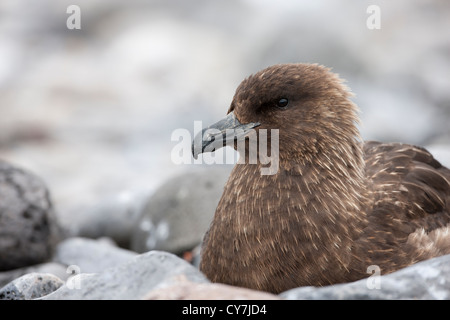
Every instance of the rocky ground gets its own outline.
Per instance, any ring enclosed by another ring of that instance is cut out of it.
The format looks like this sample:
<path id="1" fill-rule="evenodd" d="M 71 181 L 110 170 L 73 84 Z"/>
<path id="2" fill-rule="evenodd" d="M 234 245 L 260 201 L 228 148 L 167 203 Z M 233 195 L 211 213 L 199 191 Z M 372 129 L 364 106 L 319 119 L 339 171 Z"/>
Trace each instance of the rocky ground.
<path id="1" fill-rule="evenodd" d="M 425 146 L 445 165 L 450 166 L 450 44 L 450 6 L 446 1 L 390 2 L 379 1 L 382 17 L 380 31 L 366 28 L 367 4 L 344 0 L 339 2 L 327 0 L 283 4 L 270 1 L 236 0 L 218 3 L 204 0 L 184 1 L 127 1 L 73 0 L 31 2 L 24 0 L 0 2 L 0 182 L 0 299 L 71 299 L 247 298 L 318 299 L 449 298 L 450 276 L 447 257 L 433 259 L 380 278 L 380 288 L 366 280 L 323 288 L 297 288 L 277 296 L 209 283 L 197 270 L 199 245 L 213 213 L 232 165 L 181 165 L 174 162 L 171 154 L 177 141 L 170 141 L 173 131 L 181 128 L 193 133 L 194 121 L 213 122 L 225 114 L 236 87 L 243 78 L 271 64 L 287 62 L 317 62 L 331 67 L 343 77 L 356 95 L 354 99 L 361 109 L 361 133 L 366 140 L 399 141 Z M 81 30 L 66 29 L 67 7 L 74 4 L 81 8 Z"/>

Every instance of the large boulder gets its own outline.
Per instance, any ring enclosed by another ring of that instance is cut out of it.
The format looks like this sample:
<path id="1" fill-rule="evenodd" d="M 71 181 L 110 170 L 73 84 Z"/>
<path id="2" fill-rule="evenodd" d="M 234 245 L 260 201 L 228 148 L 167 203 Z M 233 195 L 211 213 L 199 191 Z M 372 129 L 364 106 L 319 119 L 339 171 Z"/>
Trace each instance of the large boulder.
<path id="1" fill-rule="evenodd" d="M 67 279 L 70 274 L 67 270 L 68 270 L 68 266 L 60 263 L 54 262 L 47 262 L 39 264 L 20 268 L 11 270 L 5 271 L 0 272 L 0 287 L 2 287 L 16 279 L 24 275 L 31 273 L 36 273 L 40 274 L 45 273 L 54 275 L 63 280 Z"/>
<path id="2" fill-rule="evenodd" d="M 201 283 L 208 282 L 204 276 L 194 267 L 185 261 L 170 253 L 157 251 L 153 251 L 139 255 L 120 265 L 104 270 L 100 273 L 93 273 L 89 274 L 83 273 L 73 276 L 60 288 L 42 299 L 56 300 L 63 299 L 85 299 L 89 300 L 94 299 L 104 299 L 108 300 L 115 299 L 142 299 L 148 295 L 152 290 L 163 285 L 170 285 L 176 282 L 179 277 L 197 283 Z"/>
<path id="3" fill-rule="evenodd" d="M 43 262 L 50 258 L 58 238 L 59 230 L 48 191 L 42 180 L 27 171 L 20 169 L 0 160 L 0 271 L 8 270 Z"/>
<path id="4" fill-rule="evenodd" d="M 131 249 L 141 253 L 150 250 L 163 250 L 178 254 L 196 247 L 201 241 L 210 224 L 223 191 L 224 186 L 231 171 L 231 166 L 219 166 L 215 167 L 203 167 L 175 177 L 169 180 L 158 189 L 149 199 L 144 208 L 133 233 Z"/>
<path id="5" fill-rule="evenodd" d="M 389 274 L 383 275 L 372 274 L 369 278 L 349 283 L 320 287 L 302 287 L 289 290 L 280 294 L 281 297 L 287 299 L 317 299 L 321 300 L 352 299 L 415 299 L 429 299 L 450 300 L 450 255 L 446 255 L 421 262 Z"/>
<path id="6" fill-rule="evenodd" d="M 9 283 L 0 289 L 0 300 L 29 300 L 38 298 L 49 294 L 57 289 L 62 286 L 64 282 L 59 278 L 52 274 L 42 273 L 44 274 L 36 273 L 31 273 L 22 276 Z"/>

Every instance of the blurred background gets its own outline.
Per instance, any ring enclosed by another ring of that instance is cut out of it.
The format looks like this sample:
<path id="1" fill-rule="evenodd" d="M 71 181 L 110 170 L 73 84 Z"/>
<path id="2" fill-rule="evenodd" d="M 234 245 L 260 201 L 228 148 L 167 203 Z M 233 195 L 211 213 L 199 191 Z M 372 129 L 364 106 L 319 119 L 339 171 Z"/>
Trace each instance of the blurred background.
<path id="1" fill-rule="evenodd" d="M 201 120 L 206 125 L 225 115 L 237 86 L 246 76 L 272 64 L 290 62 L 314 62 L 326 65 L 342 76 L 356 95 L 354 99 L 361 109 L 362 135 L 367 140 L 398 141 L 422 145 L 430 149 L 443 164 L 450 165 L 450 2 L 443 0 L 352 1 L 348 0 L 285 1 L 239 0 L 215 1 L 119 0 L 40 0 L 36 1 L 2 0 L 0 4 L 0 158 L 34 172 L 47 183 L 61 220 L 81 206 L 90 206 L 106 199 L 132 200 L 136 194 L 151 194 L 164 180 L 190 169 L 190 165 L 176 165 L 171 160 L 171 151 L 176 143 L 171 141 L 171 132 L 180 127 L 193 132 L 193 120 Z M 81 10 L 81 30 L 69 30 L 66 25 L 68 5 L 78 5 Z M 367 29 L 368 5 L 377 4 L 381 10 L 381 30 Z"/>

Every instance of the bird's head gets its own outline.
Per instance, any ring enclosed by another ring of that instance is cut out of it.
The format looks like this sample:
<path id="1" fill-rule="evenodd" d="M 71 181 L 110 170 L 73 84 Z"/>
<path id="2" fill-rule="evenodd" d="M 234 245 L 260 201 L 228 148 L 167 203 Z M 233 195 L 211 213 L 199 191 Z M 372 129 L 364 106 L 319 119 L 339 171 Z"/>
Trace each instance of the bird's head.
<path id="1" fill-rule="evenodd" d="M 195 158 L 201 153 L 220 148 L 227 142 L 243 139 L 251 132 L 259 133 L 261 129 L 267 129 L 270 138 L 270 129 L 279 129 L 279 153 L 280 159 L 292 159 L 296 157 L 307 157 L 321 152 L 332 144 L 337 144 L 352 141 L 360 137 L 355 123 L 358 121 L 356 105 L 349 100 L 351 94 L 340 78 L 325 67 L 315 64 L 298 64 L 276 65 L 269 67 L 245 79 L 238 87 L 228 111 L 227 117 L 205 129 L 194 138 L 192 149 Z M 231 136 L 230 129 L 235 130 L 236 134 Z M 207 135 L 207 131 L 212 129 L 212 134 Z"/>

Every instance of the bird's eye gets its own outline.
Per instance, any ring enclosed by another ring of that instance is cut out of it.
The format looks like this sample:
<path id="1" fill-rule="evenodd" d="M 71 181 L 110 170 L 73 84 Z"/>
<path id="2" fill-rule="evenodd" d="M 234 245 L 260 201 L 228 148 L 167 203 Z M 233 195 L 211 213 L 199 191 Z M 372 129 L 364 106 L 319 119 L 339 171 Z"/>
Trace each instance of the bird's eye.
<path id="1" fill-rule="evenodd" d="M 276 105 L 278 106 L 276 107 L 283 109 L 287 107 L 289 102 L 288 99 L 284 98 L 283 98 L 279 99 L 279 100 Z"/>

